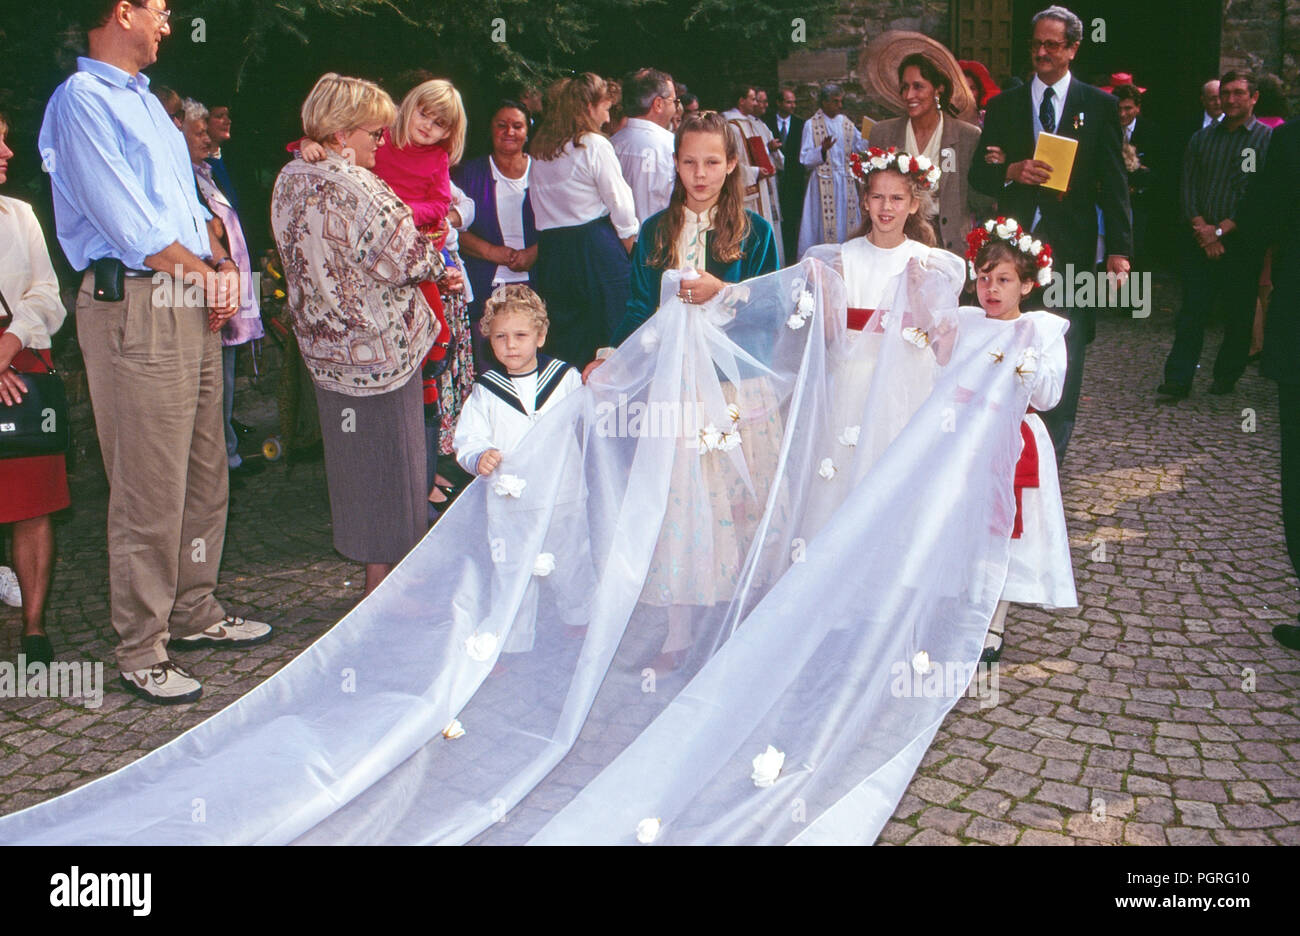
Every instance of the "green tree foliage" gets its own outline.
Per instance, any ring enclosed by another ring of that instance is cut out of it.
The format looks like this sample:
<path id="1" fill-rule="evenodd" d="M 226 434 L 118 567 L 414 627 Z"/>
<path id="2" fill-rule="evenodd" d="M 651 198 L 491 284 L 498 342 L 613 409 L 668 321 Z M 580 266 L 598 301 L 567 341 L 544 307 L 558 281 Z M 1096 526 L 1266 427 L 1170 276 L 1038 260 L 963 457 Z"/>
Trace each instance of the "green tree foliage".
<path id="1" fill-rule="evenodd" d="M 797 18 L 804 22 L 810 39 L 829 22 L 831 0 L 453 0 L 173 0 L 172 34 L 161 46 L 159 61 L 146 72 L 152 80 L 209 104 L 229 104 L 235 126 L 226 157 L 239 186 L 245 224 L 266 245 L 266 193 L 285 157 L 284 144 L 300 135 L 299 106 L 315 80 L 327 70 L 377 79 L 398 98 L 425 72 L 453 80 L 462 91 L 470 116 L 471 151 L 482 151 L 486 143 L 486 112 L 502 93 L 517 93 L 520 84 L 544 85 L 561 74 L 590 70 L 615 77 L 644 64 L 665 69 L 701 96 L 705 106 L 726 107 L 725 90 L 737 79 L 775 84 L 777 62 L 792 50 Z M 72 71 L 82 41 L 48 5 L 22 4 L 0 22 L 0 47 L 17 52 L 0 56 L 0 108 L 10 113 L 16 152 L 9 192 L 39 204 L 49 198 L 34 145 L 45 102 L 55 86 Z"/>

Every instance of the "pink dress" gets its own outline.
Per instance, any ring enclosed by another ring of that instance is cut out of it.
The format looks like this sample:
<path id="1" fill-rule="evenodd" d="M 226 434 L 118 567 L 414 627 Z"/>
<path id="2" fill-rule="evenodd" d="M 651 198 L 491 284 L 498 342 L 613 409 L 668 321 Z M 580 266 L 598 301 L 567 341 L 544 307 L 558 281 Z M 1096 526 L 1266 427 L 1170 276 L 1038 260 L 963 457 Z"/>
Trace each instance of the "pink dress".
<path id="1" fill-rule="evenodd" d="M 390 132 L 387 128 L 384 132 L 384 145 L 376 149 L 374 170 L 412 210 L 416 226 L 425 229 L 440 227 L 447 216 L 451 203 L 449 154 L 441 145 L 421 146 L 412 143 L 400 148 L 393 142 Z"/>

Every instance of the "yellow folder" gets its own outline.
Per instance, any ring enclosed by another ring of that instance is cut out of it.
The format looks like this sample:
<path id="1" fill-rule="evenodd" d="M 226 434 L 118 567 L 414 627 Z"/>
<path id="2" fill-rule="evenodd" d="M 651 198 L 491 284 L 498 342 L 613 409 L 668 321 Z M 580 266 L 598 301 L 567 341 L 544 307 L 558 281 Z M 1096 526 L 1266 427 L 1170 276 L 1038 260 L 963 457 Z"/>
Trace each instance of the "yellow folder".
<path id="1" fill-rule="evenodd" d="M 869 138 L 871 130 L 877 122 L 868 116 L 862 116 L 861 123 L 860 132 L 863 138 Z"/>
<path id="2" fill-rule="evenodd" d="M 1067 191 L 1079 142 L 1075 139 L 1040 131 L 1033 159 L 1052 165 L 1052 171 L 1048 180 L 1041 187 L 1063 192 Z"/>

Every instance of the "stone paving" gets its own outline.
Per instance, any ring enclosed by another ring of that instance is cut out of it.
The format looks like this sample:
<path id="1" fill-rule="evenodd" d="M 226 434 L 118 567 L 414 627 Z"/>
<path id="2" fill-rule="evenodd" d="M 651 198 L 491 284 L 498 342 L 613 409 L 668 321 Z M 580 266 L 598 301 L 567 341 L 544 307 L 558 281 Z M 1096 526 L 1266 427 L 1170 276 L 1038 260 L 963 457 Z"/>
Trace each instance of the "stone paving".
<path id="1" fill-rule="evenodd" d="M 1295 620 L 1300 598 L 1283 543 L 1278 486 L 1278 434 L 1274 386 L 1250 370 L 1232 397 L 1208 396 L 1208 364 L 1192 398 L 1172 406 L 1152 403 L 1173 326 L 1163 283 L 1150 320 L 1104 315 L 1088 358 L 1079 422 L 1062 477 L 1081 608 L 1060 614 L 1013 607 L 995 707 L 964 698 L 947 719 L 880 840 L 882 844 L 1300 844 L 1300 655 L 1276 645 L 1268 632 L 1275 623 Z M 231 609 L 277 625 L 276 640 L 248 652 L 201 650 L 184 657 L 206 688 L 194 705 L 163 708 L 134 699 L 116 684 L 107 602 L 104 530 L 107 490 L 99 464 L 83 459 L 72 477 L 74 507 L 56 520 L 59 554 L 47 624 L 60 659 L 103 661 L 107 686 L 98 710 L 60 699 L 0 699 L 0 815 L 52 797 L 134 760 L 222 708 L 290 661 L 360 599 L 361 568 L 332 552 L 322 466 L 277 464 L 233 493 L 220 596 Z M 274 423 L 273 371 L 259 386 L 241 384 L 236 413 L 267 428 Z M 15 659 L 20 631 L 18 610 L 0 606 L 0 659 Z"/>

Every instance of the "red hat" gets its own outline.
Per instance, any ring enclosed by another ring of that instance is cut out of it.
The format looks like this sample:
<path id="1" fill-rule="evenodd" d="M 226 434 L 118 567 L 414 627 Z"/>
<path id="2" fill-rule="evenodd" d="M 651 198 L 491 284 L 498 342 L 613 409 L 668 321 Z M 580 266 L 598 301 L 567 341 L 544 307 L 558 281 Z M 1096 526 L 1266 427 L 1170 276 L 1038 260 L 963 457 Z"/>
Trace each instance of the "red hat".
<path id="1" fill-rule="evenodd" d="M 1148 90 L 1145 87 L 1137 86 L 1132 74 L 1125 72 L 1111 73 L 1110 80 L 1110 84 L 1101 87 L 1100 89 L 1109 93 L 1113 93 L 1115 87 L 1130 85 L 1137 87 L 1140 92 L 1144 93 Z"/>
<path id="2" fill-rule="evenodd" d="M 984 107 L 990 99 L 1000 93 L 1000 88 L 992 78 L 987 68 L 983 63 L 973 60 L 957 60 L 963 71 L 974 74 L 980 86 L 980 97 L 979 106 Z"/>

